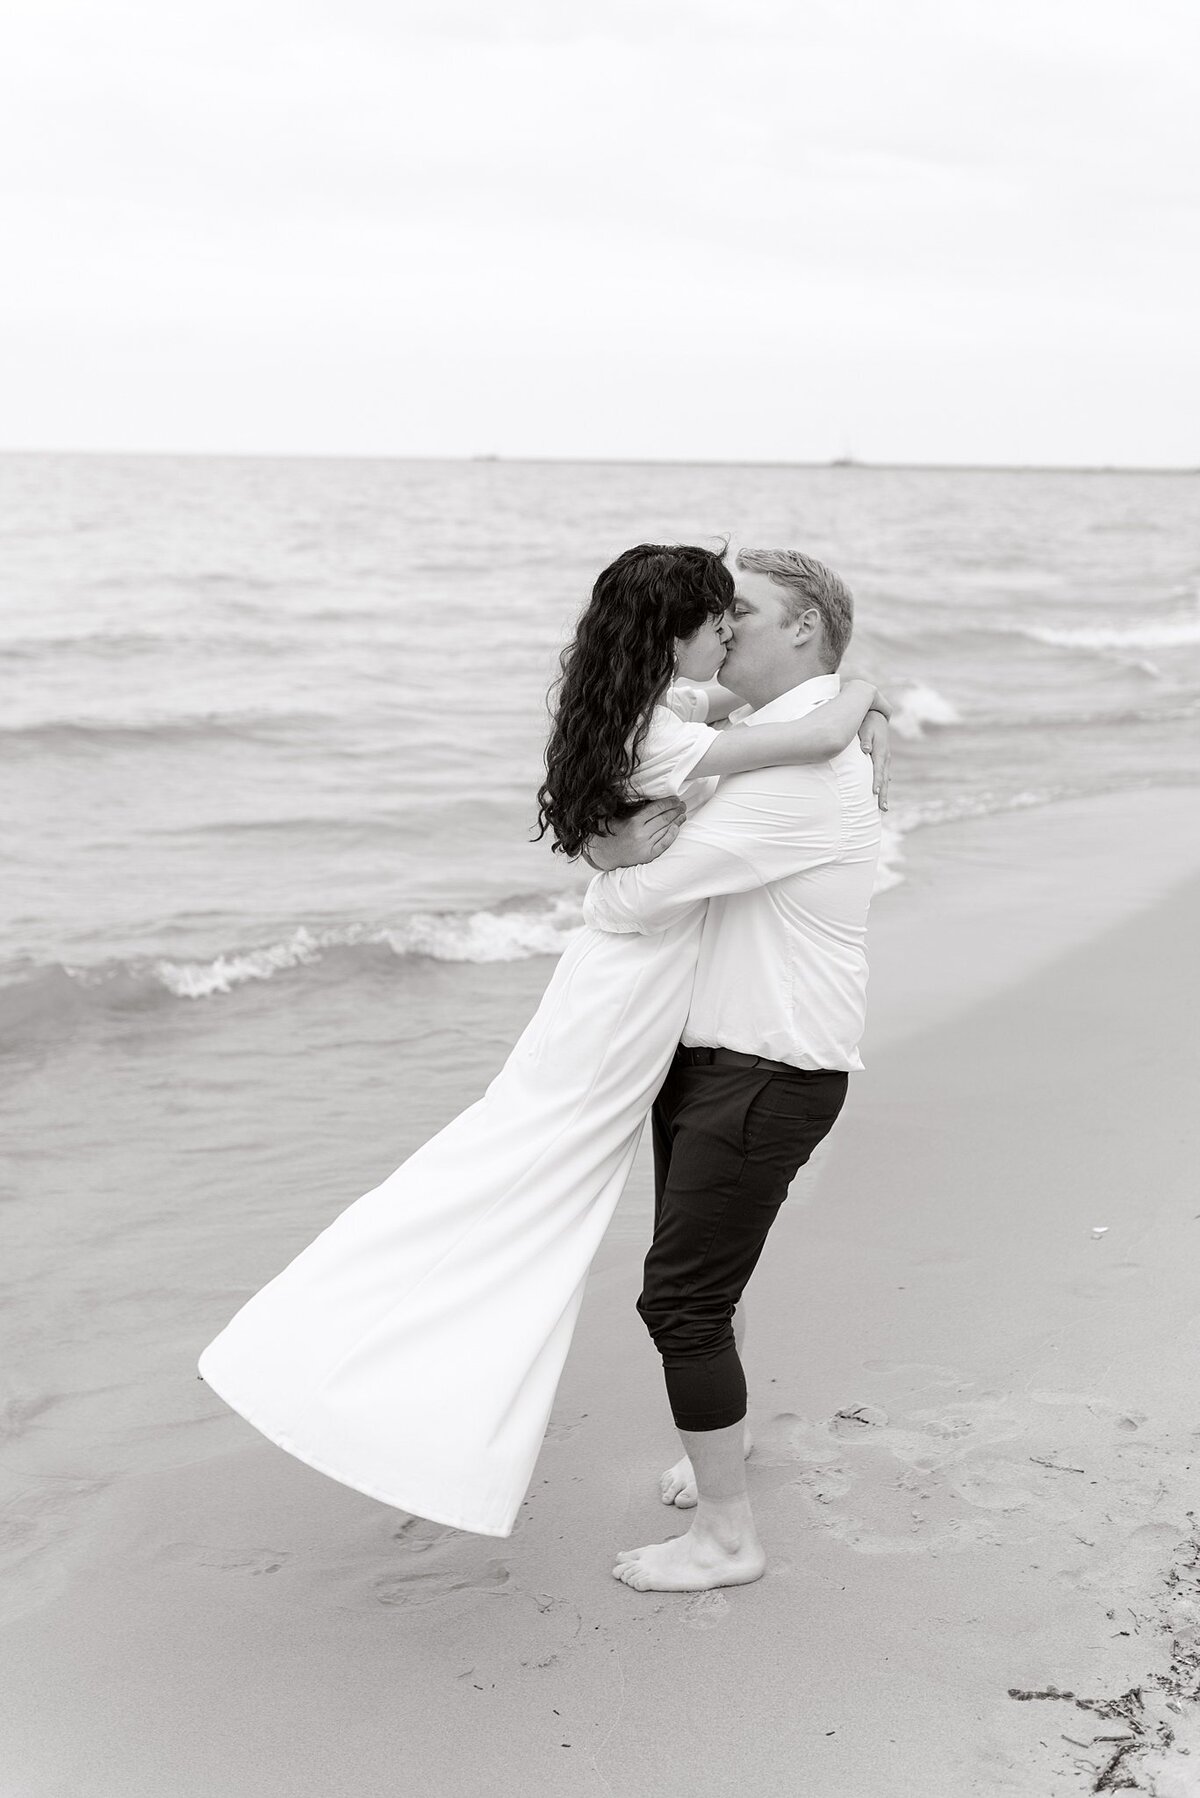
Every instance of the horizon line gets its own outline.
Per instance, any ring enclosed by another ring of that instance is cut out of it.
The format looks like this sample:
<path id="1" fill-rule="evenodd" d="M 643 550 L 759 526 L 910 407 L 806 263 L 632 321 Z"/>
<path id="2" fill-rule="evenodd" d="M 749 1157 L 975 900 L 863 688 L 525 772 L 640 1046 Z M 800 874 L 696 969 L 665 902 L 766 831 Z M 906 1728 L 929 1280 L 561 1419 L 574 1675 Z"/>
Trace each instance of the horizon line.
<path id="1" fill-rule="evenodd" d="M 363 451 L 27 448 L 0 447 L 0 457 L 73 457 L 251 461 L 282 460 L 477 464 L 511 464 L 531 466 L 570 466 L 835 469 L 877 471 L 954 472 L 1200 474 L 1200 464 L 940 461 L 878 461 L 846 455 L 826 458 L 715 458 L 647 456 L 517 455 L 498 453 L 421 454 Z"/>

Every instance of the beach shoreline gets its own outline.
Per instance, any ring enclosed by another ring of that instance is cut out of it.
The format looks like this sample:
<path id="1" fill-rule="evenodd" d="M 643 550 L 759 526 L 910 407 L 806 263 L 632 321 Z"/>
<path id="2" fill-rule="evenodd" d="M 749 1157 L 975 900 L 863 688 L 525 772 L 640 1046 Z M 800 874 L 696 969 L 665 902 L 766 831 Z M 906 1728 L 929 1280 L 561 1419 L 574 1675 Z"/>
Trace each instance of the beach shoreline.
<path id="1" fill-rule="evenodd" d="M 902 885 L 876 902 L 866 1062 L 841 1124 L 793 1191 L 749 1292 L 753 1495 L 771 1564 L 757 1586 L 693 1596 L 632 1593 L 609 1576 L 613 1551 L 687 1527 L 656 1495 L 657 1472 L 675 1456 L 656 1361 L 632 1308 L 650 1201 L 645 1153 L 596 1263 L 549 1433 L 516 1533 L 500 1543 L 406 1518 L 322 1478 L 258 1439 L 193 1380 L 186 1344 L 201 1347 L 239 1256 L 214 1215 L 196 1282 L 159 1345 L 158 1379 L 181 1393 L 171 1428 L 124 1395 L 102 1421 L 125 1445 L 124 1471 L 69 1515 L 44 1582 L 0 1631 L 0 1787 L 28 1798 L 211 1798 L 370 1798 L 399 1787 L 463 1794 L 723 1794 L 731 1788 L 924 1798 L 1085 1792 L 1124 1737 L 1121 1771 L 1166 1798 L 1200 1789 L 1200 1738 L 1189 1644 L 1198 1640 L 1195 1364 L 1196 996 L 1191 953 L 1200 868 L 1200 791 L 1164 788 L 1076 801 L 922 832 Z M 547 963 L 479 970 L 489 1044 L 535 1004 Z M 292 1232 L 276 1206 L 252 1221 L 256 1254 L 267 1268 Z M 49 1473 L 33 1423 L 24 1506 L 52 1503 Z M 77 1477 L 86 1482 L 98 1411 L 78 1430 Z"/>

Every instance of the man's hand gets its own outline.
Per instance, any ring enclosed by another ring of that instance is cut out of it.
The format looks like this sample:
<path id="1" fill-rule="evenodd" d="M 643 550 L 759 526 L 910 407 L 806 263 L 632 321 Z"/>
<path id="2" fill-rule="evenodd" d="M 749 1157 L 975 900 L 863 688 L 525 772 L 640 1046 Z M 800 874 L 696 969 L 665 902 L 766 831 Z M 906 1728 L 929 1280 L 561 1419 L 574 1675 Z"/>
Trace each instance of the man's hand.
<path id="1" fill-rule="evenodd" d="M 888 722 L 879 712 L 872 710 L 867 715 L 857 734 L 864 752 L 871 757 L 873 774 L 872 787 L 881 811 L 888 810 L 888 790 L 890 778 L 890 732 Z"/>
<path id="2" fill-rule="evenodd" d="M 666 797 L 646 803 L 625 820 L 613 822 L 604 833 L 598 833 L 589 839 L 585 853 L 590 864 L 601 871 L 644 864 L 657 858 L 670 846 L 686 816 L 686 805 L 676 797 Z"/>

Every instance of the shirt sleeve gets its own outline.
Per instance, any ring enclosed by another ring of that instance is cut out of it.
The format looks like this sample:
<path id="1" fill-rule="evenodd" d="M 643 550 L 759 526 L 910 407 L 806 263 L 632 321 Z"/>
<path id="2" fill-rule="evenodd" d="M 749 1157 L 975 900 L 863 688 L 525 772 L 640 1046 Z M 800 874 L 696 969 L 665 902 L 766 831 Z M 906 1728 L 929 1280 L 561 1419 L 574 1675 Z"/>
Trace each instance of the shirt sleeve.
<path id="1" fill-rule="evenodd" d="M 705 807 L 682 825 L 673 845 L 653 862 L 600 874 L 591 882 L 584 899 L 584 919 L 590 926 L 610 932 L 647 934 L 666 929 L 684 916 L 700 900 L 749 890 L 835 860 L 841 851 L 841 814 L 835 782 L 826 764 L 769 769 L 727 777 Z"/>
<path id="2" fill-rule="evenodd" d="M 647 730 L 638 754 L 634 779 L 637 789 L 649 799 L 679 794 L 695 767 L 718 737 L 718 733 L 703 723 L 682 721 L 671 707 L 656 705 L 652 710 Z M 699 695 L 703 702 L 707 710 L 707 696 Z"/>
<path id="3" fill-rule="evenodd" d="M 670 688 L 664 702 L 677 717 L 686 722 L 707 722 L 709 711 L 709 694 L 704 688 L 677 681 Z"/>

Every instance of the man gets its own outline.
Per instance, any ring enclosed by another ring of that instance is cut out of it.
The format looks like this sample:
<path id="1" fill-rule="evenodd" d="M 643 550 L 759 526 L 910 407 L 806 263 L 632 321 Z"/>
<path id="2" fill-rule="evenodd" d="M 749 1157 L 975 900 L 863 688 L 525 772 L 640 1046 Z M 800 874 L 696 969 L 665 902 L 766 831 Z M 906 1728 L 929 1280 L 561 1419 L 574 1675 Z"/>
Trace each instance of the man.
<path id="1" fill-rule="evenodd" d="M 781 766 L 730 777 L 653 861 L 621 866 L 638 840 L 636 819 L 592 844 L 591 855 L 613 864 L 593 880 L 583 907 L 588 924 L 610 931 L 648 933 L 666 928 L 704 897 L 709 900 L 688 1024 L 653 1111 L 656 1193 L 655 1227 L 638 1308 L 662 1356 L 667 1393 L 686 1458 L 664 1476 L 663 1498 L 688 1504 L 693 1476 L 697 1503 L 690 1529 L 682 1536 L 620 1554 L 613 1575 L 638 1590 L 696 1590 L 757 1580 L 766 1566 L 745 1486 L 746 1392 L 735 1323 L 742 1293 L 795 1173 L 834 1125 L 855 1068 L 865 1009 L 865 932 L 881 832 L 870 763 L 856 741 L 829 763 Z M 746 726 L 800 717 L 839 691 L 838 669 L 852 629 L 852 596 L 836 575 L 799 551 L 742 551 L 736 556 L 728 651 L 720 681 L 750 703 Z"/>

